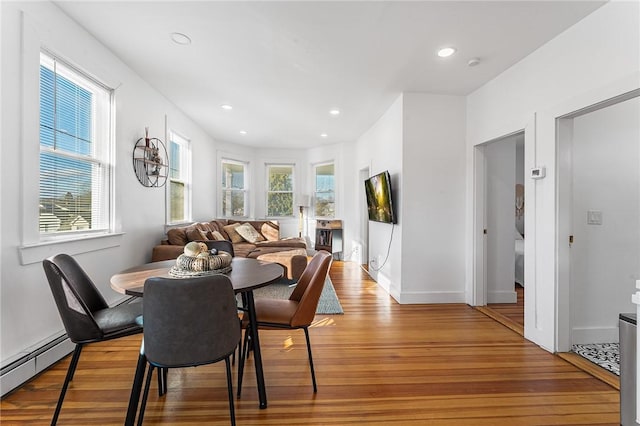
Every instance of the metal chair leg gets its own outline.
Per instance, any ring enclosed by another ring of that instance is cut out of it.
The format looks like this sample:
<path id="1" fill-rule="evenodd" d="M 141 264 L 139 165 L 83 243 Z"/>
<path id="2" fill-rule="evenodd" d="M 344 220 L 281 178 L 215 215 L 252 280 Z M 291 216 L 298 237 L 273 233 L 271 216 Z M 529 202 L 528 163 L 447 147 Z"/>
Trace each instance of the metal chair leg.
<path id="1" fill-rule="evenodd" d="M 303 327 L 306 337 L 307 345 L 309 360 L 310 367 L 313 385 L 314 393 L 318 392 L 317 391 L 317 388 L 315 375 L 313 362 L 312 353 L 309 334 L 308 329 L 307 327 Z"/>
<path id="2" fill-rule="evenodd" d="M 149 371 L 145 382 L 145 386 L 144 390 L 138 418 L 138 426 L 141 426 L 143 422 L 143 419 L 149 392 L 150 386 L 151 381 L 154 369 L 155 369 L 153 365 L 150 365 Z M 158 374 L 160 377 L 163 373 L 162 368 L 158 368 Z"/>
<path id="3" fill-rule="evenodd" d="M 230 417 L 232 426 L 236 426 L 235 418 L 235 414 L 232 384 L 231 367 L 228 355 L 225 359 L 227 378 L 228 395 L 229 401 Z"/>
<path id="4" fill-rule="evenodd" d="M 82 344 L 77 344 L 74 350 L 73 354 L 65 379 L 56 407 L 51 423 L 52 426 L 56 425 L 66 393 L 69 384 L 73 379 L 74 374 L 79 360 L 82 349 Z"/>
<path id="5" fill-rule="evenodd" d="M 238 374 L 238 382 L 237 399 L 241 398 L 242 381 L 243 379 L 244 365 L 247 358 L 248 350 L 248 341 L 250 332 L 248 327 L 245 331 L 245 335 L 242 344 L 242 348 L 239 355 Z"/>

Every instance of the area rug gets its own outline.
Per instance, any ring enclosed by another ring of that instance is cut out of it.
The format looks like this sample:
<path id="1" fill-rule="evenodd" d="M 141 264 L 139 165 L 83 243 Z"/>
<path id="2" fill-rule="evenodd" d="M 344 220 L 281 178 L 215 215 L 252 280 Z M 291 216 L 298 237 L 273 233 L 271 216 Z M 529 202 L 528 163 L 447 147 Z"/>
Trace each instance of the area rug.
<path id="1" fill-rule="evenodd" d="M 344 314 L 343 309 L 340 303 L 332 283 L 329 277 L 327 277 L 321 294 L 316 312 L 318 314 Z M 281 280 L 265 287 L 254 290 L 254 294 L 255 298 L 265 297 L 287 299 L 293 291 L 296 282 L 282 278 Z"/>
<path id="2" fill-rule="evenodd" d="M 577 344 L 572 346 L 572 351 L 603 368 L 619 376 L 620 374 L 620 368 L 619 343 L 605 343 L 603 344 Z"/>

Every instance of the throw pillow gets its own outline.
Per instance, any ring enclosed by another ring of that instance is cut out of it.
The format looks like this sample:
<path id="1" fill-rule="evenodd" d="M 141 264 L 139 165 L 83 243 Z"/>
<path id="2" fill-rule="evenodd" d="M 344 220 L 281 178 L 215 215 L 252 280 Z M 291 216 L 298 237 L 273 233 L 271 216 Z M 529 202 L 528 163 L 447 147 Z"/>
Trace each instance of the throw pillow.
<path id="1" fill-rule="evenodd" d="M 170 245 L 176 245 L 182 245 L 180 246 L 186 245 L 189 241 L 186 235 L 185 228 L 172 228 L 167 231 L 167 239 Z"/>
<path id="2" fill-rule="evenodd" d="M 189 227 L 186 232 L 186 235 L 189 241 L 194 241 L 207 240 L 206 232 L 202 231 L 196 227 L 195 226 L 193 227 Z"/>
<path id="3" fill-rule="evenodd" d="M 233 243 L 239 243 L 243 241 L 244 241 L 244 239 L 237 231 L 236 233 L 236 228 L 240 226 L 240 223 L 235 223 L 233 224 L 224 226 L 223 228 L 229 237 L 230 241 Z"/>
<path id="4" fill-rule="evenodd" d="M 261 227 L 261 232 L 268 241 L 278 241 L 279 239 L 279 229 L 277 225 L 269 222 L 265 222 Z"/>
<path id="5" fill-rule="evenodd" d="M 259 241 L 264 241 L 265 239 L 250 223 L 245 223 L 235 228 L 236 232 L 242 236 L 245 240 L 251 243 L 255 243 Z"/>
<path id="6" fill-rule="evenodd" d="M 225 240 L 225 237 L 219 232 L 217 231 L 207 232 L 207 236 L 209 240 L 215 240 L 219 241 L 221 240 Z"/>

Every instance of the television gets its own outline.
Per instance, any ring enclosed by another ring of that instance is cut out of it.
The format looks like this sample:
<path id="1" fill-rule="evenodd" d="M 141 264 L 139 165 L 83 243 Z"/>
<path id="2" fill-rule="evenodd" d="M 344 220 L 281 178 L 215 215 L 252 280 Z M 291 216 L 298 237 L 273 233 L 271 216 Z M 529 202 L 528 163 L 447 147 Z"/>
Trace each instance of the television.
<path id="1" fill-rule="evenodd" d="M 392 198 L 392 191 L 389 171 L 385 171 L 364 180 L 367 205 L 368 215 L 369 220 L 385 223 L 397 223 L 397 219 L 395 213 Z"/>

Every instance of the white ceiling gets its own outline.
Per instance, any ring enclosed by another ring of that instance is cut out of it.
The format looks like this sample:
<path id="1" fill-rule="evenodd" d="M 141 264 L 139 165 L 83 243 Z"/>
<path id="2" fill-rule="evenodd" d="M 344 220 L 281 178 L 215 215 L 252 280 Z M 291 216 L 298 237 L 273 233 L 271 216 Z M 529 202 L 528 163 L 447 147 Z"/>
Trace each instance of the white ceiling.
<path id="1" fill-rule="evenodd" d="M 357 1 L 262 1 L 132 2 L 58 1 L 58 6 L 109 48 L 135 71 L 188 115 L 216 140 L 262 147 L 301 148 L 355 140 L 377 120 L 401 92 L 424 92 L 459 95 L 470 93 L 599 7 L 604 2 L 588 1 L 437 1 L 383 2 Z M 172 31 L 187 34 L 193 41 L 187 47 L 171 42 Z M 436 49 L 453 45 L 459 51 L 447 60 L 436 56 Z M 466 65 L 471 58 L 479 58 L 481 63 L 473 68 Z M 328 113 L 331 108 L 338 108 L 342 113 L 335 118 Z M 220 109 L 221 104 L 233 105 L 231 112 Z"/>

